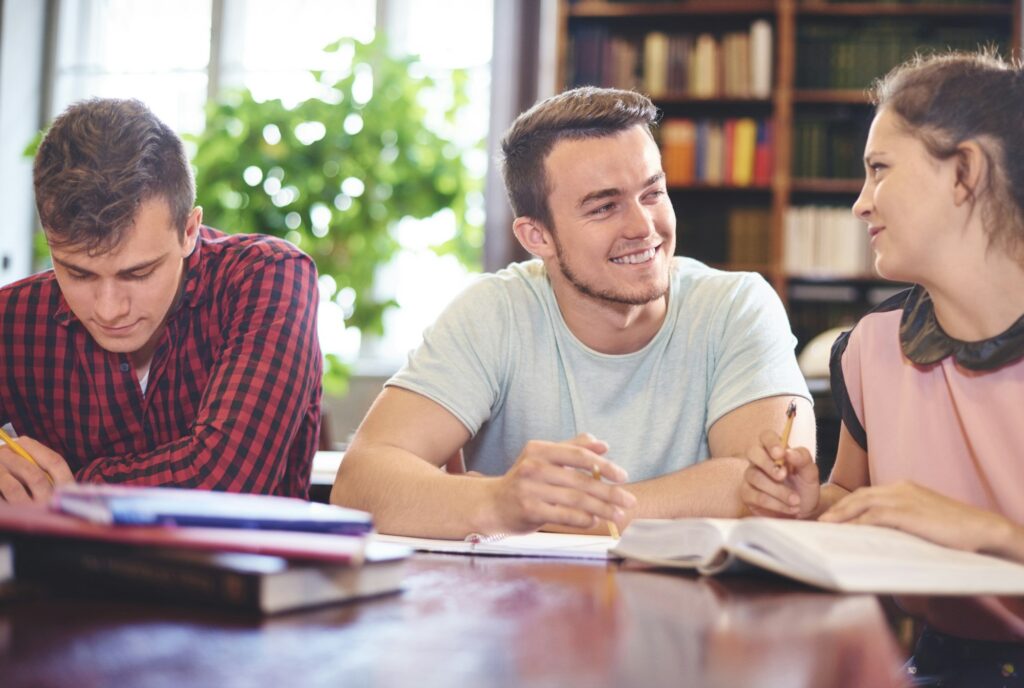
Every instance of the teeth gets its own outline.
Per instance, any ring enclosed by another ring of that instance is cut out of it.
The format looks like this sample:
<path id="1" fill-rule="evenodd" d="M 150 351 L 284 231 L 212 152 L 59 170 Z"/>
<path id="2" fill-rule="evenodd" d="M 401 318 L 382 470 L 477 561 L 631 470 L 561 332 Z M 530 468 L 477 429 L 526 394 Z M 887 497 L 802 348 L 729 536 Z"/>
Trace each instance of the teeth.
<path id="1" fill-rule="evenodd" d="M 618 264 L 636 264 L 646 262 L 653 259 L 656 253 L 656 248 L 651 248 L 645 251 L 617 258 L 611 259 L 611 262 Z"/>

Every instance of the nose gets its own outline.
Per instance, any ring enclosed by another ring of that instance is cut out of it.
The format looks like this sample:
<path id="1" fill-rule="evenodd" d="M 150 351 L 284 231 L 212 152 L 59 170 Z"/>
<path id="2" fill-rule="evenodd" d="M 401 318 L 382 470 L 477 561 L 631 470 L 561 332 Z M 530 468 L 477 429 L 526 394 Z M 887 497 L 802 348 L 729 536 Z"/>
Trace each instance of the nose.
<path id="1" fill-rule="evenodd" d="M 118 284 L 116 280 L 101 280 L 94 293 L 93 313 L 95 318 L 104 325 L 113 326 L 120 324 L 120 322 L 130 311 L 131 300 L 127 289 Z"/>
<path id="2" fill-rule="evenodd" d="M 868 181 L 866 180 L 858 197 L 852 207 L 852 212 L 856 218 L 868 222 L 873 209 L 873 205 L 870 194 Z"/>
<path id="3" fill-rule="evenodd" d="M 636 202 L 632 204 L 633 211 L 627 219 L 624 233 L 627 238 L 634 239 L 644 239 L 657 233 L 655 220 L 651 208 L 640 202 Z"/>

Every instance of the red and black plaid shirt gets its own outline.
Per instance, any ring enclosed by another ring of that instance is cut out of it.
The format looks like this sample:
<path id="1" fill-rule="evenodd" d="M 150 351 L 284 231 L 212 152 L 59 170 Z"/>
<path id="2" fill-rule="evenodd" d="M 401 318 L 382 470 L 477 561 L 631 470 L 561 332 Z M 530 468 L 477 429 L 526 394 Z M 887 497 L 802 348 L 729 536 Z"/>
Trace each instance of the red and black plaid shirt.
<path id="1" fill-rule="evenodd" d="M 0 426 L 10 422 L 18 434 L 39 440 L 63 456 L 79 481 L 162 485 L 307 497 L 312 457 L 318 446 L 322 369 L 316 322 L 318 298 L 316 269 L 310 258 L 285 241 L 257 235 L 227 235 L 203 226 L 195 252 L 186 260 L 183 296 L 173 308 L 151 364 L 145 397 L 127 354 L 107 352 L 98 345 L 68 307 L 51 270 L 0 288 Z"/>

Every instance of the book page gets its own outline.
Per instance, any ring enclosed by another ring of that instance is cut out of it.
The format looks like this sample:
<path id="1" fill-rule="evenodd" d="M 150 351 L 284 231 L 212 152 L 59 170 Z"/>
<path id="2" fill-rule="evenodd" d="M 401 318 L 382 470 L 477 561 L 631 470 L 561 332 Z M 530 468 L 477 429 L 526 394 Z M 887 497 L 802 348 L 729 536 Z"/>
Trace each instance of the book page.
<path id="1" fill-rule="evenodd" d="M 843 591 L 908 594 L 1024 594 L 1024 566 L 993 557 L 947 548 L 894 529 L 854 524 L 841 524 L 773 519 L 748 519 L 734 532 L 732 548 L 740 558 L 808 583 Z"/>
<path id="2" fill-rule="evenodd" d="M 525 535 L 506 536 L 476 543 L 462 540 L 433 539 L 377 534 L 372 537 L 376 541 L 400 543 L 421 551 L 448 553 L 550 558 L 603 559 L 614 558 L 608 552 L 616 542 L 612 537 L 538 532 Z"/>
<path id="3" fill-rule="evenodd" d="M 637 519 L 631 523 L 613 552 L 623 557 L 661 566 L 684 568 L 700 568 L 726 565 L 727 554 L 723 548 L 730 532 L 739 521 L 734 519 L 713 519 L 685 518 L 681 519 Z"/>

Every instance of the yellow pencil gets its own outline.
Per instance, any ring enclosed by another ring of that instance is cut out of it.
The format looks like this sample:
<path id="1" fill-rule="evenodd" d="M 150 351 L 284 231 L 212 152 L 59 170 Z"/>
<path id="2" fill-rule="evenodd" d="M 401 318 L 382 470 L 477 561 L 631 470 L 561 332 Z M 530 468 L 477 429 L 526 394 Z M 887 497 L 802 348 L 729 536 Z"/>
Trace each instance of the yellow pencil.
<path id="1" fill-rule="evenodd" d="M 13 452 L 26 460 L 41 470 L 43 470 L 31 455 L 19 444 L 0 427 L 0 438 Z M 54 484 L 53 478 L 48 472 L 44 471 L 44 473 L 51 484 Z"/>
<path id="2" fill-rule="evenodd" d="M 788 449 L 788 442 L 795 416 L 797 411 L 795 403 L 792 399 L 786 411 L 786 421 L 781 438 L 781 443 L 783 450 Z M 775 462 L 777 466 L 782 466 L 785 460 L 777 460 Z"/>
<path id="3" fill-rule="evenodd" d="M 610 536 L 615 539 L 620 539 L 620 535 L 617 527 L 613 520 L 607 520 L 607 526 Z M 599 467 L 595 464 L 592 469 L 592 477 L 596 480 L 601 480 L 601 475 Z"/>

